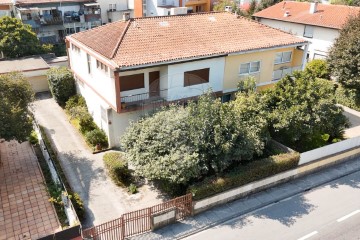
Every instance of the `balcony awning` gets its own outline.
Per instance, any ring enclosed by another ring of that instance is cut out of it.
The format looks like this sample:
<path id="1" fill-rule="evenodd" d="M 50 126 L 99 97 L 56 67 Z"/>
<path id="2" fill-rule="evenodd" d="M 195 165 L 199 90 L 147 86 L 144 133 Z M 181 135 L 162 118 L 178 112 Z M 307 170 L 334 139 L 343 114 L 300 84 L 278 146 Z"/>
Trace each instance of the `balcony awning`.
<path id="1" fill-rule="evenodd" d="M 85 6 L 100 6 L 99 3 L 87 3 L 85 4 L 83 5 Z"/>
<path id="2" fill-rule="evenodd" d="M 41 10 L 37 7 L 33 7 L 31 8 L 17 8 L 17 10 L 22 11 L 37 11 Z"/>

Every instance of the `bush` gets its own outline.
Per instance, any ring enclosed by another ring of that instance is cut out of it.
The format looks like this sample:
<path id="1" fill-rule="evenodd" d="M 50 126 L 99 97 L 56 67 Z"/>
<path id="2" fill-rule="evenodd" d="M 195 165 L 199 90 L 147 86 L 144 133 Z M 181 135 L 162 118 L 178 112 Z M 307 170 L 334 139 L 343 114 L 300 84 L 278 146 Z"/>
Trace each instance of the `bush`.
<path id="1" fill-rule="evenodd" d="M 136 185 L 135 185 L 132 183 L 131 183 L 128 188 L 128 191 L 132 194 L 133 194 L 137 193 L 137 189 Z"/>
<path id="2" fill-rule="evenodd" d="M 69 113 L 71 118 L 74 119 L 78 119 L 79 121 L 79 128 L 80 132 L 84 135 L 89 132 L 94 130 L 98 128 L 94 122 L 92 117 L 88 111 L 86 107 L 82 106 L 77 106 L 70 108 Z M 69 105 L 72 105 L 72 103 L 69 103 Z"/>
<path id="3" fill-rule="evenodd" d="M 109 152 L 111 153 L 106 153 L 103 157 L 103 162 L 104 160 L 105 167 L 108 171 L 111 178 L 117 185 L 122 186 L 128 185 L 131 176 L 128 168 L 128 164 L 126 160 L 124 159 L 122 154 L 117 152 Z M 134 190 L 133 186 L 131 190 Z M 130 189 L 130 185 L 129 190 L 131 193 Z M 135 189 L 136 191 L 136 187 L 135 185 Z"/>
<path id="4" fill-rule="evenodd" d="M 28 139 L 29 142 L 33 145 L 38 144 L 39 142 L 38 138 L 37 133 L 33 130 L 30 135 Z"/>
<path id="5" fill-rule="evenodd" d="M 47 76 L 50 90 L 52 94 L 52 95 L 56 101 L 60 106 L 64 106 L 66 102 L 71 96 L 75 94 L 75 82 L 72 73 L 69 69 L 65 67 L 60 67 L 62 68 L 52 68 L 47 72 Z"/>
<path id="6" fill-rule="evenodd" d="M 107 148 L 108 146 L 108 142 L 107 137 L 103 130 L 97 128 L 85 133 L 85 139 L 88 144 L 94 147 L 98 144 L 100 144 L 101 148 Z"/>
<path id="7" fill-rule="evenodd" d="M 340 86 L 336 89 L 336 93 L 335 94 L 337 103 L 341 104 L 350 108 L 360 111 L 360 93 L 355 89 L 348 89 Z"/>
<path id="8" fill-rule="evenodd" d="M 75 107 L 85 107 L 83 108 L 87 109 L 86 101 L 85 100 L 82 96 L 77 94 L 69 98 L 69 99 L 66 103 L 65 107 L 66 111 L 70 112 L 71 109 Z"/>
<path id="9" fill-rule="evenodd" d="M 85 215 L 85 211 L 84 204 L 81 198 L 78 193 L 72 192 L 74 193 L 71 193 L 70 197 L 72 201 L 74 208 L 77 214 L 79 219 L 84 219 Z"/>
<path id="10" fill-rule="evenodd" d="M 326 60 L 319 59 L 315 59 L 307 63 L 304 72 L 315 78 L 331 79 L 330 78 L 330 70 L 327 62 L 326 61 Z"/>
<path id="11" fill-rule="evenodd" d="M 279 173 L 296 167 L 300 158 L 299 153 L 295 152 L 291 153 L 281 154 L 269 157 L 270 158 L 255 161 L 251 162 L 244 166 L 240 166 L 234 169 L 233 171 L 226 174 L 222 177 L 213 178 L 209 178 L 199 183 L 193 185 L 188 188 L 188 192 L 194 193 L 194 199 L 199 200 L 233 188 L 241 186 Z"/>

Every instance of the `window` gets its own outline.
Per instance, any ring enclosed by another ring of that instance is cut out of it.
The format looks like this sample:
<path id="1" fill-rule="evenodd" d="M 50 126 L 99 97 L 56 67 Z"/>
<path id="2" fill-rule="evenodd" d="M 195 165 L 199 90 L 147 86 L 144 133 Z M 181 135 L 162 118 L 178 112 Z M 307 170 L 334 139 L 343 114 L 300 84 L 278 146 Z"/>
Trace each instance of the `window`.
<path id="1" fill-rule="evenodd" d="M 306 37 L 311 38 L 313 37 L 314 27 L 312 26 L 305 25 L 304 32 L 303 36 Z"/>
<path id="2" fill-rule="evenodd" d="M 191 71 L 184 72 L 184 87 L 189 86 L 206 83 L 210 82 L 209 81 L 209 68 L 206 68 L 202 69 Z"/>
<path id="3" fill-rule="evenodd" d="M 116 11 L 116 4 L 109 4 L 109 11 Z"/>
<path id="4" fill-rule="evenodd" d="M 282 52 L 276 53 L 276 55 L 274 63 L 277 64 L 286 63 L 291 61 L 292 52 L 290 51 L 288 52 Z"/>
<path id="5" fill-rule="evenodd" d="M 88 73 L 91 74 L 91 59 L 89 54 L 87 54 L 87 61 Z"/>
<path id="6" fill-rule="evenodd" d="M 145 87 L 144 82 L 144 73 L 142 73 L 140 74 L 131 75 L 125 76 L 120 76 L 120 90 L 122 91 L 126 91 L 143 88 Z"/>
<path id="7" fill-rule="evenodd" d="M 231 101 L 232 95 L 233 94 L 226 94 L 222 96 L 221 99 L 222 103 L 225 103 Z"/>
<path id="8" fill-rule="evenodd" d="M 272 81 L 276 81 L 281 79 L 287 75 L 292 75 L 292 73 L 294 70 L 298 70 L 295 68 L 283 68 L 285 69 L 281 69 L 273 71 L 273 76 Z"/>
<path id="9" fill-rule="evenodd" d="M 80 53 L 80 48 L 73 44 L 71 44 L 72 50 L 77 53 Z"/>
<path id="10" fill-rule="evenodd" d="M 243 75 L 247 74 L 256 73 L 260 71 L 260 61 L 256 61 L 254 62 L 244 63 L 240 65 L 240 74 Z"/>
<path id="11" fill-rule="evenodd" d="M 104 64 L 98 60 L 96 60 L 96 62 L 97 68 L 102 70 L 106 72 L 108 72 L 108 68 L 107 65 Z"/>

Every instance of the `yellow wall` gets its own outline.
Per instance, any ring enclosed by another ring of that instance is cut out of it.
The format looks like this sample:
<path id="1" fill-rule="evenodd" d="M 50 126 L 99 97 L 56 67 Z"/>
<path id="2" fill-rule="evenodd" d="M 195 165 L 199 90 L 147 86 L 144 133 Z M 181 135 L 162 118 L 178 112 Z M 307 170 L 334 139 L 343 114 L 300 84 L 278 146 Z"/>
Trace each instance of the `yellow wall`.
<path id="1" fill-rule="evenodd" d="M 293 48 L 284 48 L 280 49 L 276 49 L 258 52 L 238 55 L 228 56 L 225 59 L 224 84 L 224 91 L 236 88 L 239 81 L 251 75 L 239 75 L 240 64 L 255 61 L 260 61 L 260 73 L 250 74 L 255 77 L 257 81 L 257 84 L 266 83 L 272 81 L 272 75 L 273 71 L 278 69 L 282 67 L 292 67 L 301 66 L 302 58 L 303 51 Z M 274 64 L 275 57 L 277 52 L 285 52 L 288 51 L 292 51 L 292 57 L 291 62 L 282 64 Z"/>

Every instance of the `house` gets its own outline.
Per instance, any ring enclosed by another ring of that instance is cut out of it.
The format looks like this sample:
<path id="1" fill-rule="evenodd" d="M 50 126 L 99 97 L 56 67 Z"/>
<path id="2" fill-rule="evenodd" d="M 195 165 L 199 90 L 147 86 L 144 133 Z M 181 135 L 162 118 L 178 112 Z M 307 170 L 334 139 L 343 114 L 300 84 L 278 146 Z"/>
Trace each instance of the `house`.
<path id="1" fill-rule="evenodd" d="M 339 35 L 339 33 L 348 18 L 360 12 L 360 7 L 353 7 L 341 5 L 336 5 L 322 4 L 315 2 L 300 2 L 284 1 L 263 10 L 253 15 L 258 21 L 269 26 L 288 32 L 305 39 L 310 42 L 308 57 L 310 60 L 320 58 L 325 58 L 334 41 Z"/>
<path id="2" fill-rule="evenodd" d="M 178 15 L 182 14 L 193 13 L 206 12 L 210 12 L 211 0 L 134 0 L 134 17 L 157 16 Z"/>
<path id="3" fill-rule="evenodd" d="M 51 67 L 45 62 L 41 56 L 32 56 L 30 57 L 20 58 L 16 59 L 2 60 L 0 62 L 0 74 L 4 74 L 16 71 L 17 72 L 21 72 L 29 82 L 35 93 L 40 92 L 49 91 L 49 88 L 46 73 Z"/>
<path id="4" fill-rule="evenodd" d="M 91 0 L 17 0 L 16 2 L 17 18 L 21 19 L 23 23 L 30 24 L 42 43 L 53 43 L 62 42 L 67 35 L 95 27 L 101 25 L 101 17 L 99 4 Z"/>
<path id="5" fill-rule="evenodd" d="M 134 0 L 99 0 L 96 2 L 98 2 L 102 11 L 101 12 L 102 23 L 109 23 L 124 19 L 126 17 L 133 17 L 134 15 Z"/>
<path id="6" fill-rule="evenodd" d="M 0 0 L 0 17 L 8 16 L 10 17 L 14 17 L 14 5 L 12 0 Z"/>
<path id="7" fill-rule="evenodd" d="M 307 41 L 289 34 L 248 19 L 224 12 L 222 13 L 207 13 L 157 17 L 137 18 L 107 24 L 97 28 L 71 35 L 66 38 L 70 66 L 74 74 L 78 92 L 83 95 L 96 124 L 105 131 L 109 138 L 110 146 L 119 145 L 119 140 L 131 120 L 135 120 L 155 107 L 179 101 L 184 102 L 200 95 L 210 88 L 217 96 L 222 97 L 224 101 L 228 101 L 237 90 L 237 85 L 239 81 L 252 75 L 256 78 L 259 89 L 268 87 L 275 83 L 280 77 L 304 66 Z"/>

